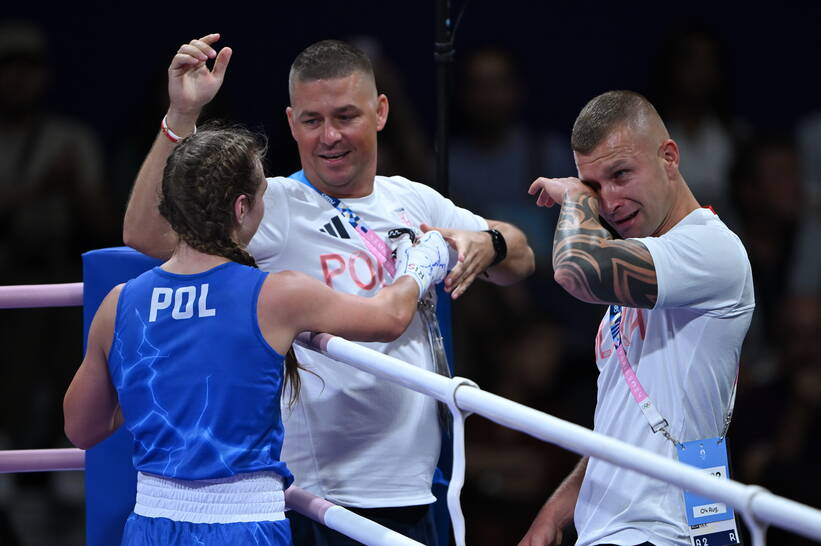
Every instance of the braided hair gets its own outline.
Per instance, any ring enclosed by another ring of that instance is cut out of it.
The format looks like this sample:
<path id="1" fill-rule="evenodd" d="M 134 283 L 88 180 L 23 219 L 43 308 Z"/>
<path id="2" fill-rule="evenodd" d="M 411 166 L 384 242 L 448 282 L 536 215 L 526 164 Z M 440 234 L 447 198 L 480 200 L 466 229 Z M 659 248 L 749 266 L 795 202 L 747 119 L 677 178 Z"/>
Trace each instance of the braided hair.
<path id="1" fill-rule="evenodd" d="M 159 211 L 182 241 L 195 250 L 212 255 L 217 255 L 242 264 L 257 267 L 254 259 L 230 236 L 239 225 L 233 211 L 233 205 L 238 196 L 246 195 L 252 205 L 263 176 L 260 165 L 265 152 L 265 138 L 239 127 L 227 127 L 213 124 L 206 126 L 197 133 L 182 140 L 168 159 L 164 170 Z"/>
<path id="2" fill-rule="evenodd" d="M 168 159 L 163 174 L 159 211 L 184 243 L 194 249 L 209 255 L 217 255 L 247 266 L 257 267 L 255 260 L 231 235 L 240 226 L 234 213 L 234 204 L 238 196 L 246 195 L 252 207 L 263 177 L 262 160 L 266 151 L 265 137 L 238 126 L 229 126 L 212 122 L 201 127 L 198 132 L 182 139 Z M 297 400 L 301 383 L 298 371 L 301 367 L 291 347 L 286 354 L 284 385 L 291 384 L 290 405 Z"/>

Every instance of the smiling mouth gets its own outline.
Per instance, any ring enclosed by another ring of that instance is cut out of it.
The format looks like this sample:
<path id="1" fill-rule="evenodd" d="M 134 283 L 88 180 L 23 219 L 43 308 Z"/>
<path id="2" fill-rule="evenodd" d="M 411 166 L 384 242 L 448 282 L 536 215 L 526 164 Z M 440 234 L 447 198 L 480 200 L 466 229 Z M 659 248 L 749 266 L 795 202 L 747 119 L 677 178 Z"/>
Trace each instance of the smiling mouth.
<path id="1" fill-rule="evenodd" d="M 343 152 L 318 154 L 320 158 L 330 161 L 338 160 L 346 156 L 351 152 L 345 151 Z"/>

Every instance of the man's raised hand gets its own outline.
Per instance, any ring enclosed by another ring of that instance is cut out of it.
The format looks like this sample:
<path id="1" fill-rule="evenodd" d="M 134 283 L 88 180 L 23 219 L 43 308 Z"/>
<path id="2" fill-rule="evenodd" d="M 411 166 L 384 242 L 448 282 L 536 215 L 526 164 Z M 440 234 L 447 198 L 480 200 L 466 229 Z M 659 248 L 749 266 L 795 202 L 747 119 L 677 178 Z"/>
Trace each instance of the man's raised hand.
<path id="1" fill-rule="evenodd" d="M 199 38 L 182 45 L 174 56 L 168 70 L 168 84 L 170 103 L 168 115 L 168 124 L 177 134 L 186 135 L 191 133 L 202 108 L 212 100 L 221 87 L 232 53 L 231 48 L 225 47 L 218 52 L 211 46 L 220 39 L 220 34 L 214 33 Z M 206 63 L 210 59 L 214 59 L 213 68 L 209 69 Z"/>

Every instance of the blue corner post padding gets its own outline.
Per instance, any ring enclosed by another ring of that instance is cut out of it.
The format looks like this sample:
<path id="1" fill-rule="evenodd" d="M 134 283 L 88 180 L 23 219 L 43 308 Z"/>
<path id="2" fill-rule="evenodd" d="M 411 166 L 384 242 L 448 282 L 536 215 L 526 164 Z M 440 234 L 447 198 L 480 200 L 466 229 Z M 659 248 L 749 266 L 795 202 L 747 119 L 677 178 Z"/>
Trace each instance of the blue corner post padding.
<path id="1" fill-rule="evenodd" d="M 111 437 L 86 452 L 85 488 L 86 506 L 86 546 L 108 546 L 120 544 L 125 521 L 133 508 L 136 491 L 136 473 L 132 464 L 132 437 L 123 427 Z M 89 251 L 83 255 L 84 350 L 90 325 L 96 311 L 103 299 L 114 286 L 137 276 L 161 262 L 127 247 L 118 247 Z"/>
<path id="2" fill-rule="evenodd" d="M 136 491 L 136 473 L 132 464 L 132 438 L 126 429 L 122 428 L 115 434 L 86 453 L 85 489 L 86 501 L 86 546 L 107 546 L 120 544 L 125 521 L 133 508 Z M 84 310 L 84 349 L 89 327 L 96 311 L 103 299 L 114 286 L 137 276 L 161 262 L 127 247 L 115 247 L 90 251 L 83 254 Z M 450 524 L 445 499 L 451 463 L 451 451 L 450 438 L 444 436 L 442 446 L 442 452 L 433 485 L 434 493 L 437 497 L 435 512 L 440 545 L 449 544 Z M 437 310 L 449 362 L 453 371 L 450 297 L 442 289 L 438 287 L 439 305 Z"/>

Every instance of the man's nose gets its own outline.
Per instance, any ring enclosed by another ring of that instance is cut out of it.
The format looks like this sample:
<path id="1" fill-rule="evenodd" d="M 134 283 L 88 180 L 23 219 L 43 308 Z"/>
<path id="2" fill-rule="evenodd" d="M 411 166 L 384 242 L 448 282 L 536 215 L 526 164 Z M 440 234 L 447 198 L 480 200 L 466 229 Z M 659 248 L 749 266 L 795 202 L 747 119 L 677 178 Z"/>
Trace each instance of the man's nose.
<path id="1" fill-rule="evenodd" d="M 323 127 L 322 135 L 321 136 L 323 144 L 328 145 L 332 145 L 339 141 L 341 137 L 340 131 L 335 127 L 333 123 L 325 123 Z"/>
<path id="2" fill-rule="evenodd" d="M 606 217 L 611 216 L 616 213 L 623 203 L 618 189 L 616 189 L 605 185 L 598 189 L 598 194 L 600 206 L 600 213 Z"/>

